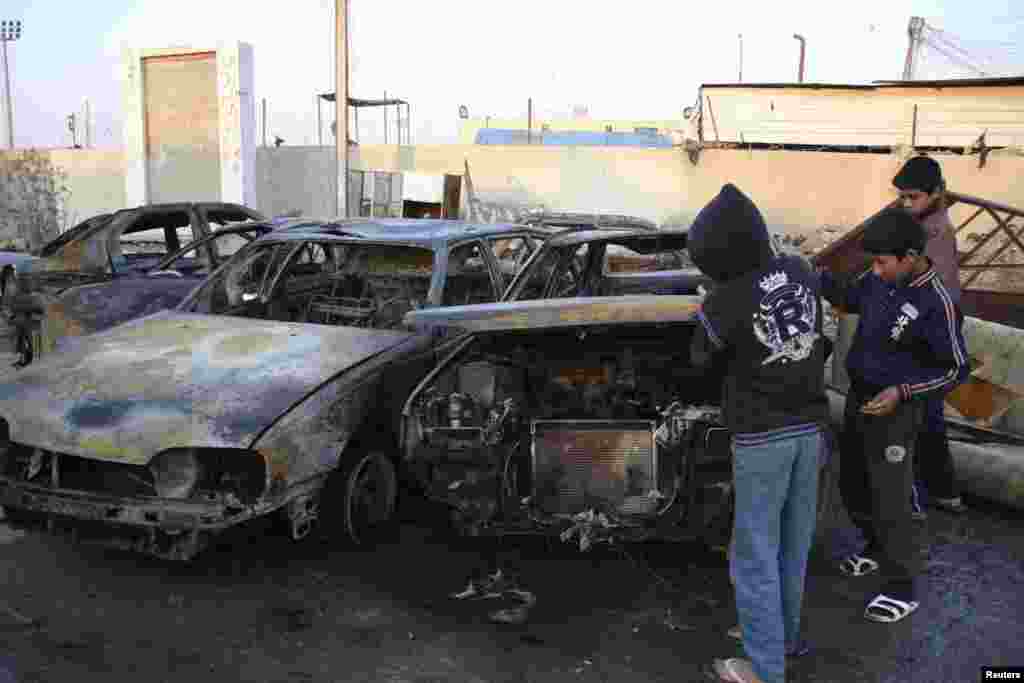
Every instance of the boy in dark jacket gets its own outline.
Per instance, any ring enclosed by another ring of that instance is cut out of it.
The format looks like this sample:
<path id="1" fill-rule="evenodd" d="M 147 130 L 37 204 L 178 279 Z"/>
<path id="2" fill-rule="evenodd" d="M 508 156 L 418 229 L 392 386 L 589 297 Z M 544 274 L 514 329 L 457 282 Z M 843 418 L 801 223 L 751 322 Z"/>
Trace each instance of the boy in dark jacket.
<path id="1" fill-rule="evenodd" d="M 908 160 L 893 179 L 893 185 L 898 189 L 902 207 L 923 225 L 926 235 L 925 254 L 931 261 L 955 306 L 959 306 L 960 286 L 956 237 L 946 204 L 945 183 L 939 163 L 931 157 L 920 155 Z M 946 434 L 944 415 L 944 395 L 938 394 L 926 402 L 924 425 L 918 436 L 915 463 L 924 492 L 932 505 L 960 514 L 966 510 L 961 498 Z M 916 514 L 924 516 L 921 498 L 915 494 L 913 502 Z M 963 317 L 958 308 L 958 322 L 962 325 Z"/>
<path id="2" fill-rule="evenodd" d="M 762 216 L 754 204 L 730 183 L 700 213 L 689 230 L 688 249 L 693 262 L 716 283 L 704 301 L 691 350 L 694 364 L 707 365 L 714 354 L 724 354 L 725 372 L 722 403 L 725 420 L 733 435 L 736 508 L 730 561 L 743 644 L 749 659 L 714 660 L 714 669 L 722 681 L 784 683 L 786 653 L 797 651 L 806 565 L 815 527 L 818 479 L 824 427 L 828 419 L 828 406 L 824 390 L 824 353 L 818 280 L 802 258 L 775 254 Z"/>
<path id="3" fill-rule="evenodd" d="M 840 492 L 851 517 L 868 540 L 865 550 L 842 561 L 839 569 L 848 575 L 861 576 L 883 568 L 886 580 L 880 593 L 866 606 L 865 617 L 885 624 L 899 621 L 918 608 L 913 584 L 921 566 L 911 513 L 911 492 L 916 439 L 922 423 L 926 401 L 949 391 L 968 375 L 967 354 L 952 298 L 926 255 L 924 228 L 909 213 L 895 208 L 883 211 L 864 228 L 863 249 L 873 256 L 872 270 L 845 287 L 827 273 L 822 274 L 823 294 L 832 304 L 861 316 L 846 362 L 851 385 L 847 398 L 841 454 Z"/>

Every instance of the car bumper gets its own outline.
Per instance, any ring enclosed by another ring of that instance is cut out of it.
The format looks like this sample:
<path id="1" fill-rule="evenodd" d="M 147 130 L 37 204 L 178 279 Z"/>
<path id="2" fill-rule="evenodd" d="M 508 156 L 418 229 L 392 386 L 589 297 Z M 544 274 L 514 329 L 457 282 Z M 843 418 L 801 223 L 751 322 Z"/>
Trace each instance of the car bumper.
<path id="1" fill-rule="evenodd" d="M 42 528 L 52 533 L 68 534 L 76 540 L 129 550 L 166 559 L 187 561 L 195 557 L 218 535 L 247 521 L 267 515 L 307 490 L 315 490 L 319 483 L 315 480 L 289 488 L 287 494 L 250 505 L 231 505 L 215 502 L 145 498 L 126 498 L 73 490 L 49 488 L 0 478 L 0 503 L 8 512 L 8 521 L 12 526 Z"/>

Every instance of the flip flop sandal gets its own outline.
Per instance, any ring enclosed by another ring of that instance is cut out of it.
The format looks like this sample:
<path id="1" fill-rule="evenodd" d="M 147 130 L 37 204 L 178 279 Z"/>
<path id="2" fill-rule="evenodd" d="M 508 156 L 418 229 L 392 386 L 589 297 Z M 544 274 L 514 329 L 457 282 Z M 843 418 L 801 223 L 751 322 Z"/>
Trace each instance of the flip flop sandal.
<path id="1" fill-rule="evenodd" d="M 868 575 L 878 571 L 880 565 L 874 560 L 854 554 L 848 557 L 841 562 L 839 566 L 840 572 L 847 576 L 858 577 Z"/>
<path id="2" fill-rule="evenodd" d="M 894 623 L 903 619 L 915 611 L 920 606 L 918 601 L 905 602 L 889 597 L 883 594 L 879 594 L 869 604 L 865 610 L 865 617 L 869 620 L 881 623 Z"/>
<path id="3" fill-rule="evenodd" d="M 713 662 L 713 671 L 720 683 L 760 683 L 760 680 L 753 670 L 751 663 L 747 660 L 735 658 L 728 659 L 715 659 Z"/>
<path id="4" fill-rule="evenodd" d="M 786 657 L 795 658 L 800 658 L 810 653 L 810 647 L 804 640 L 800 640 L 792 650 L 786 652 Z M 738 640 L 742 640 L 742 635 L 741 628 L 737 625 L 731 628 L 727 631 L 727 635 L 732 638 Z"/>

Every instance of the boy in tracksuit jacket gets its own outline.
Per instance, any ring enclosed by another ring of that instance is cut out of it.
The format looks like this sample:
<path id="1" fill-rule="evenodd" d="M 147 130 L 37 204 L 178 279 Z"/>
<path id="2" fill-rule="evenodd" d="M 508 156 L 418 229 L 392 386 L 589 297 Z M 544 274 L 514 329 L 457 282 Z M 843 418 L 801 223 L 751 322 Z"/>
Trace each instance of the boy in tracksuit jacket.
<path id="1" fill-rule="evenodd" d="M 926 237 L 923 227 L 907 212 L 894 208 L 883 211 L 864 228 L 863 249 L 873 257 L 871 271 L 845 287 L 828 273 L 822 273 L 822 294 L 834 305 L 861 316 L 846 363 L 851 385 L 847 398 L 841 452 L 840 488 L 846 508 L 868 542 L 864 551 L 843 560 L 839 568 L 848 575 L 861 576 L 882 569 L 886 580 L 879 594 L 866 606 L 865 617 L 883 623 L 897 622 L 918 608 L 913 584 L 921 565 L 911 512 L 911 496 L 915 444 L 927 401 L 943 394 L 964 380 L 968 372 L 967 352 L 951 296 L 924 253 Z"/>
<path id="2" fill-rule="evenodd" d="M 755 205 L 730 183 L 701 211 L 688 231 L 688 251 L 693 261 L 715 284 L 703 301 L 691 347 L 691 362 L 704 367 L 716 356 L 720 357 L 725 369 L 722 406 L 725 422 L 733 433 L 735 513 L 730 562 L 743 645 L 749 659 L 719 659 L 712 664 L 721 681 L 784 683 L 786 655 L 799 653 L 799 630 L 807 559 L 816 523 L 816 504 L 823 435 L 829 416 L 824 384 L 824 343 L 818 279 L 803 258 L 775 254 L 764 220 Z"/>
<path id="3" fill-rule="evenodd" d="M 956 237 L 947 206 L 945 194 L 945 183 L 939 163 L 931 157 L 920 155 L 909 159 L 893 179 L 902 207 L 923 225 L 926 235 L 926 244 L 924 254 L 928 256 L 955 306 L 960 306 L 960 286 Z M 966 509 L 961 497 L 946 434 L 944 415 L 944 395 L 935 395 L 926 402 L 924 425 L 918 436 L 914 462 L 922 486 L 917 487 L 927 498 L 930 504 L 955 513 L 963 513 Z M 915 513 L 924 516 L 922 496 L 914 495 Z M 958 319 L 962 326 L 963 314 L 957 309 Z"/>

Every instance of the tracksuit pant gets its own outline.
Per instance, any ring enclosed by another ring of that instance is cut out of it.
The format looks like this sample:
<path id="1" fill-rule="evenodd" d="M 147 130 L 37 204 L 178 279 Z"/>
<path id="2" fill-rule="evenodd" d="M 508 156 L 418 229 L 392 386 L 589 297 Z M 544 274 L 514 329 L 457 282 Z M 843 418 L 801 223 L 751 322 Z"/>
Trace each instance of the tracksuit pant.
<path id="1" fill-rule="evenodd" d="M 901 402 L 889 416 L 872 416 L 861 413 L 860 408 L 880 391 L 872 388 L 852 386 L 847 398 L 840 456 L 840 491 L 851 520 L 859 527 L 868 544 L 862 555 L 878 562 L 885 582 L 881 592 L 898 600 L 909 601 L 914 600 L 914 581 L 922 568 L 916 526 L 911 516 L 911 493 L 913 484 L 916 441 L 922 422 L 924 405 L 919 401 Z"/>
<path id="2" fill-rule="evenodd" d="M 946 427 L 943 413 L 944 397 L 940 396 L 929 400 L 925 407 L 924 425 L 918 437 L 915 455 L 915 466 L 917 470 L 917 478 L 923 485 L 928 497 L 949 499 L 961 496 L 956 477 L 951 454 L 946 434 Z"/>

